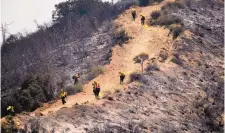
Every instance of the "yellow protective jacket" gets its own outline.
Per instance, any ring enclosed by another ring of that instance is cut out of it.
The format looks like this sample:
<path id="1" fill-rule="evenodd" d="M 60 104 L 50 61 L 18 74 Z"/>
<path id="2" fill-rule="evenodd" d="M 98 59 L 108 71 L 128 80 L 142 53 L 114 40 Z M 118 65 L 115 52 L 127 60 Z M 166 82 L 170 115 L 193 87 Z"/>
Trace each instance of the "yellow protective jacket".
<path id="1" fill-rule="evenodd" d="M 125 74 L 121 72 L 120 71 L 120 76 L 125 76 Z"/>
<path id="2" fill-rule="evenodd" d="M 77 74 L 74 76 L 77 78 L 81 77 Z"/>
<path id="3" fill-rule="evenodd" d="M 96 82 L 93 82 L 92 84 L 94 88 L 100 88 L 100 84 Z"/>
<path id="4" fill-rule="evenodd" d="M 67 95 L 65 91 L 61 92 L 60 95 L 61 99 L 62 97 L 66 97 L 66 95 Z"/>
<path id="5" fill-rule="evenodd" d="M 8 106 L 7 109 L 9 111 L 14 112 L 14 107 L 12 106 Z"/>
<path id="6" fill-rule="evenodd" d="M 73 79 L 77 78 L 76 79 L 80 78 L 81 77 L 77 74 L 73 76 Z"/>

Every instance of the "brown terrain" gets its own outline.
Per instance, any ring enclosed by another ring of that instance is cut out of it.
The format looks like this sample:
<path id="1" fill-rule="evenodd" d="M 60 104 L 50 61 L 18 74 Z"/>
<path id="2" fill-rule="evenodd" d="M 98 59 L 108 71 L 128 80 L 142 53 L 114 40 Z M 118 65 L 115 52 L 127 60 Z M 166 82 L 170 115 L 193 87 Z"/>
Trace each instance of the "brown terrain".
<path id="1" fill-rule="evenodd" d="M 84 92 L 70 96 L 66 99 L 67 103 L 63 106 L 60 100 L 51 103 L 47 103 L 42 107 L 30 113 L 17 115 L 14 119 L 18 127 L 23 128 L 26 132 L 55 133 L 81 133 L 86 132 L 95 133 L 127 133 L 140 133 L 144 132 L 149 133 L 197 133 L 222 132 L 223 122 L 223 80 L 224 76 L 223 71 L 224 67 L 223 54 L 223 39 L 213 36 L 223 36 L 223 17 L 221 16 L 223 8 L 216 12 L 217 5 L 208 11 L 210 12 L 201 13 L 200 9 L 204 7 L 208 10 L 208 6 L 204 6 L 204 1 L 197 2 L 193 5 L 191 10 L 185 9 L 182 10 L 176 15 L 184 18 L 185 30 L 181 36 L 174 40 L 172 36 L 168 36 L 169 30 L 161 26 L 141 26 L 140 15 L 142 13 L 149 19 L 151 13 L 156 10 L 160 10 L 162 6 L 169 2 L 173 2 L 173 0 L 166 0 L 158 4 L 145 7 L 138 7 L 137 10 L 138 17 L 136 21 L 131 21 L 131 10 L 128 9 L 114 20 L 119 29 L 124 29 L 132 39 L 122 46 L 116 45 L 112 50 L 111 62 L 104 66 L 105 72 L 84 85 Z M 149 60 L 145 62 L 144 67 L 146 70 L 137 82 L 130 82 L 129 75 L 133 72 L 140 72 L 141 68 L 140 64 L 134 64 L 133 58 L 143 52 L 149 54 Z M 93 94 L 91 82 L 98 81 L 101 85 L 101 100 L 96 100 Z M 123 71 L 126 75 L 125 84 L 119 85 L 119 72 Z M 199 27 L 198 33 L 194 30 L 196 25 Z M 151 64 L 153 69 L 147 69 Z M 211 19 L 211 24 L 206 25 Z M 199 3 L 203 7 L 198 7 Z M 211 17 L 213 13 L 216 17 Z M 204 36 L 200 35 L 201 32 Z"/>

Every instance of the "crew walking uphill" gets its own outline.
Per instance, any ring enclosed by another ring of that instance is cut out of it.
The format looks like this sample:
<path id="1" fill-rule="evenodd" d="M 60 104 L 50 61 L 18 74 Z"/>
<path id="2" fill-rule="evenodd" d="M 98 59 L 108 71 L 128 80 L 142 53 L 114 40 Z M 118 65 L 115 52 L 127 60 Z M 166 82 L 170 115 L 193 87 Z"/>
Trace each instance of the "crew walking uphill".
<path id="1" fill-rule="evenodd" d="M 145 17 L 142 13 L 140 16 L 141 16 L 141 25 L 145 25 Z"/>
<path id="2" fill-rule="evenodd" d="M 119 72 L 120 76 L 120 84 L 122 84 L 125 78 L 125 74 L 121 72 Z"/>
<path id="3" fill-rule="evenodd" d="M 66 103 L 65 99 L 67 96 L 66 92 L 62 89 L 61 90 L 60 95 L 62 102 L 62 104 L 65 104 Z"/>
<path id="4" fill-rule="evenodd" d="M 96 98 L 97 99 L 99 99 L 100 88 L 100 84 L 95 81 L 92 83 L 93 87 L 93 91 Z"/>
<path id="5" fill-rule="evenodd" d="M 77 74 L 72 77 L 74 80 L 74 85 L 76 85 L 77 84 L 79 80 L 78 79 L 80 78 L 80 74 Z"/>
<path id="6" fill-rule="evenodd" d="M 135 21 L 136 17 L 136 10 L 133 6 L 132 10 L 131 14 L 132 14 L 133 21 Z"/>

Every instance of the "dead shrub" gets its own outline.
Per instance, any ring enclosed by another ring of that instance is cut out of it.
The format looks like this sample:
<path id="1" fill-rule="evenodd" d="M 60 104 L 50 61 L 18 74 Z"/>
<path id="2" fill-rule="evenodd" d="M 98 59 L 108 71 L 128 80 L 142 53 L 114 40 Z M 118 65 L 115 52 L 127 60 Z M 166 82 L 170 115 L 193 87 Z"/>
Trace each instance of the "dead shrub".
<path id="1" fill-rule="evenodd" d="M 170 32 L 169 34 L 172 33 L 173 35 L 173 39 L 176 39 L 183 31 L 183 22 L 181 18 L 177 16 L 173 15 L 171 15 L 171 12 L 174 10 L 184 8 L 184 1 L 182 0 L 178 0 L 174 2 L 169 2 L 161 8 L 161 11 L 158 11 L 152 12 L 150 22 L 151 25 L 158 25 L 165 26 L 170 29 Z M 169 28 L 171 24 L 172 25 L 175 25 L 173 24 L 179 25 L 181 26 L 174 27 L 171 29 Z"/>
<path id="2" fill-rule="evenodd" d="M 109 90 L 105 90 L 107 91 L 103 91 L 103 96 L 104 94 L 103 98 L 107 98 L 113 93 Z"/>
<path id="3" fill-rule="evenodd" d="M 114 100 L 112 96 L 108 96 L 108 100 L 113 101 Z"/>
<path id="4" fill-rule="evenodd" d="M 164 50 L 162 51 L 160 51 L 159 55 L 160 59 L 159 60 L 160 62 L 164 62 L 168 57 L 168 52 Z"/>
<path id="5" fill-rule="evenodd" d="M 168 34 L 172 33 L 173 35 L 173 39 L 176 39 L 184 30 L 184 28 L 179 24 L 173 24 L 169 26 L 170 33 Z"/>
<path id="6" fill-rule="evenodd" d="M 75 86 L 73 85 L 69 85 L 71 86 L 67 86 L 63 89 L 66 91 L 68 95 L 72 95 L 76 93 Z"/>
<path id="7" fill-rule="evenodd" d="M 180 9 L 184 8 L 184 2 L 181 0 L 177 0 L 174 2 L 169 2 L 166 4 L 161 8 L 162 10 L 171 9 Z"/>
<path id="8" fill-rule="evenodd" d="M 144 78 L 143 74 L 141 74 L 137 72 L 134 72 L 130 74 L 130 82 L 134 82 L 137 81 L 141 83 L 147 84 L 147 82 L 148 82 L 146 78 Z"/>
<path id="9" fill-rule="evenodd" d="M 101 126 L 95 126 L 90 129 L 89 128 L 87 132 L 90 133 L 142 133 L 143 131 L 143 130 L 139 123 L 131 122 L 124 124 L 105 124 Z"/>
<path id="10" fill-rule="evenodd" d="M 160 17 L 161 14 L 160 11 L 153 11 L 151 14 L 151 18 L 155 20 Z"/>
<path id="11" fill-rule="evenodd" d="M 182 21 L 179 17 L 170 15 L 162 15 L 155 21 L 151 22 L 153 26 L 154 25 L 163 25 L 168 26 L 172 24 L 182 24 Z"/>
<path id="12" fill-rule="evenodd" d="M 146 71 L 150 72 L 151 71 L 159 71 L 160 70 L 159 66 L 155 63 L 152 63 L 148 65 L 146 69 Z"/>
<path id="13" fill-rule="evenodd" d="M 183 31 L 183 27 L 179 26 L 177 27 L 175 27 L 172 32 L 173 34 L 173 39 L 176 39 Z"/>
<path id="14" fill-rule="evenodd" d="M 121 29 L 117 31 L 113 34 L 114 43 L 119 44 L 121 46 L 123 45 L 121 44 L 127 43 L 130 38 L 128 35 L 128 33 L 123 29 Z"/>
<path id="15" fill-rule="evenodd" d="M 65 88 L 64 90 L 66 91 L 68 95 L 72 95 L 83 91 L 83 85 L 80 83 L 75 84 L 77 85 L 70 85 L 66 87 Z"/>
<path id="16" fill-rule="evenodd" d="M 204 123 L 210 130 L 210 131 L 214 132 L 212 131 L 218 132 L 223 131 L 224 119 L 223 121 L 224 114 L 223 107 L 220 107 L 219 104 L 217 104 L 213 105 L 207 98 L 205 98 L 201 100 L 196 102 L 194 105 L 197 109 L 197 112 L 198 116 L 202 118 L 202 123 Z"/>
<path id="17" fill-rule="evenodd" d="M 100 75 L 104 73 L 104 68 L 100 66 L 94 66 L 96 67 L 92 67 L 92 68 L 88 75 L 87 74 L 87 79 L 90 80 L 91 80 Z"/>
<path id="18" fill-rule="evenodd" d="M 122 90 L 119 89 L 115 89 L 115 93 L 118 93 Z"/>
<path id="19" fill-rule="evenodd" d="M 135 72 L 134 72 L 130 74 L 130 82 L 139 81 L 141 80 L 143 75 L 139 73 Z"/>
<path id="20" fill-rule="evenodd" d="M 173 56 L 170 61 L 178 65 L 181 65 L 182 67 L 183 63 L 182 60 L 179 58 L 177 58 Z"/>
<path id="21" fill-rule="evenodd" d="M 187 5 L 189 7 L 193 6 L 192 5 L 191 1 L 185 1 L 185 5 Z"/>

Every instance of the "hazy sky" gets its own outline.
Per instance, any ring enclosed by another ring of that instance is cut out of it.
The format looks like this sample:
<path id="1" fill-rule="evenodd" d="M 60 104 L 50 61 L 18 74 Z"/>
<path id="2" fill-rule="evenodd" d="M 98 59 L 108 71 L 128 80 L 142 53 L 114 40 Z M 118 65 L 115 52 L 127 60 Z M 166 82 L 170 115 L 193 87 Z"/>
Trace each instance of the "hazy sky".
<path id="1" fill-rule="evenodd" d="M 34 31 L 36 28 L 36 24 L 35 26 L 34 20 L 36 19 L 39 24 L 43 24 L 45 22 L 51 22 L 52 12 L 54 9 L 54 5 L 58 3 L 67 0 L 1 0 L 1 22 L 4 23 L 12 23 L 8 28 L 9 32 L 13 34 L 19 32 L 29 31 L 27 32 Z M 105 1 L 112 1 L 110 0 L 102 0 Z"/>

